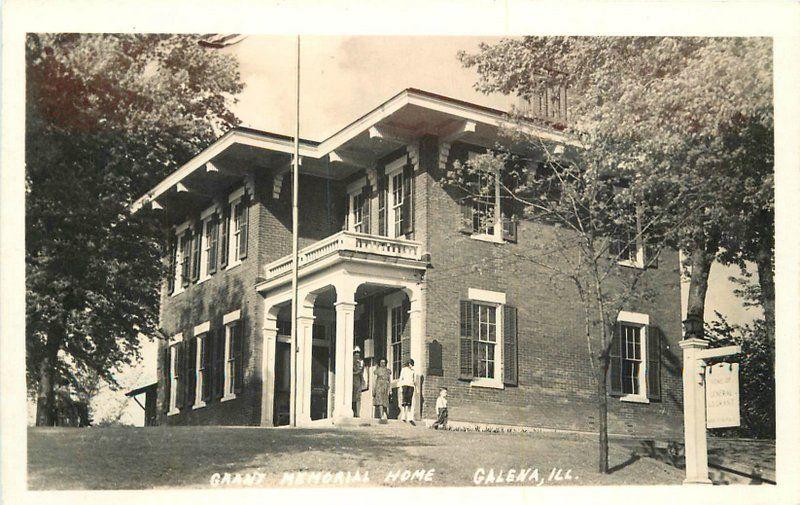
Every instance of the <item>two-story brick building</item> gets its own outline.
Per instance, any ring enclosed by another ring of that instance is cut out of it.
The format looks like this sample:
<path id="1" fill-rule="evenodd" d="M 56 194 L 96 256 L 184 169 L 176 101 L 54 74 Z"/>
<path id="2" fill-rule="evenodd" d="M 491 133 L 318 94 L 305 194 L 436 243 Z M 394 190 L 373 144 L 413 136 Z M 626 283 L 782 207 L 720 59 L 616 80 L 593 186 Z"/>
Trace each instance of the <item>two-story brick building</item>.
<path id="1" fill-rule="evenodd" d="M 161 330 L 171 339 L 161 344 L 158 363 L 159 420 L 165 424 L 283 425 L 295 407 L 298 424 L 328 423 L 352 417 L 353 348 L 364 349 L 368 375 L 379 357 L 386 357 L 395 379 L 408 356 L 414 359 L 420 376 L 414 409 L 416 418 L 434 418 L 434 402 L 440 385 L 449 388 L 452 420 L 587 431 L 596 429 L 596 391 L 588 359 L 580 307 L 570 285 L 554 286 L 545 272 L 520 256 L 558 232 L 544 225 L 501 215 L 502 224 L 474 219 L 475 205 L 440 182 L 447 166 L 495 144 L 504 112 L 408 88 L 320 143 L 301 139 L 297 375 L 295 396 L 290 372 L 291 286 L 291 137 L 242 128 L 233 129 L 168 177 L 134 205 L 160 210 L 169 226 L 172 271 L 164 285 L 160 318 Z M 675 351 L 681 335 L 678 257 L 675 251 L 663 251 L 657 266 L 643 273 L 643 289 L 656 290 L 657 296 L 621 312 L 610 380 L 609 420 L 611 433 L 678 435 L 681 428 L 680 359 Z M 530 133 L 552 142 L 570 142 L 553 124 L 562 110 L 543 111 L 545 120 L 527 124 Z M 370 383 L 365 384 L 359 416 L 372 418 Z M 635 253 L 621 269 L 638 267 Z"/>

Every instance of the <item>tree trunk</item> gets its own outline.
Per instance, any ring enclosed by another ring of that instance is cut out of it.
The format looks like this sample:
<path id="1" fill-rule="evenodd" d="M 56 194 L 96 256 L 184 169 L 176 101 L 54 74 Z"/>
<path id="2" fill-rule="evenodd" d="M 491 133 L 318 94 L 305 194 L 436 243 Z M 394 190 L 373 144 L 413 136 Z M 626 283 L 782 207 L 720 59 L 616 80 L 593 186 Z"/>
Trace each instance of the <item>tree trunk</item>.
<path id="1" fill-rule="evenodd" d="M 705 301 L 708 288 L 708 280 L 712 264 L 715 258 L 716 248 L 716 243 L 712 248 L 708 243 L 705 247 L 698 247 L 691 253 L 691 272 L 686 315 L 687 320 L 697 320 L 699 325 L 698 331 L 701 332 L 695 337 L 702 337 L 702 322 L 704 321 L 705 305 Z"/>
<path id="2" fill-rule="evenodd" d="M 756 256 L 756 260 L 760 290 L 760 302 L 763 310 L 770 342 L 774 342 L 775 326 L 775 300 L 774 269 L 773 265 L 774 253 L 773 249 L 767 244 L 762 244 Z"/>
<path id="3" fill-rule="evenodd" d="M 36 426 L 51 426 L 55 424 L 54 387 L 55 372 L 54 374 L 55 362 L 53 356 L 48 353 L 42 359 L 39 364 L 38 371 L 37 403 L 36 406 Z"/>
<path id="4" fill-rule="evenodd" d="M 599 453 L 598 469 L 601 474 L 607 474 L 609 469 L 608 460 L 608 454 L 609 450 L 608 441 L 608 427 L 607 414 L 608 410 L 607 379 L 608 357 L 601 357 L 600 373 L 597 379 L 598 387 L 598 419 L 599 441 Z"/>

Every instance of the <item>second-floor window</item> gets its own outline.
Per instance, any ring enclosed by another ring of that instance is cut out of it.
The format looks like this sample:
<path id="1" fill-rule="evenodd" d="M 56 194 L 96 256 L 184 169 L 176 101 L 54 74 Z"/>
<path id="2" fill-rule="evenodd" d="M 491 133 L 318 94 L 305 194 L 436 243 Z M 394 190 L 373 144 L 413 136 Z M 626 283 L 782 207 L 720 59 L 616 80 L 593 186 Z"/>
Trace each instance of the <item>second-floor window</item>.
<path id="1" fill-rule="evenodd" d="M 364 202 L 365 200 L 363 192 L 359 192 L 351 196 L 352 214 L 352 229 L 356 232 L 363 233 L 367 232 L 364 227 Z"/>
<path id="2" fill-rule="evenodd" d="M 403 235 L 404 225 L 404 215 L 403 208 L 406 196 L 404 190 L 404 176 L 403 172 L 399 172 L 391 177 L 391 220 L 394 237 L 399 237 Z"/>
<path id="3" fill-rule="evenodd" d="M 514 216 L 513 205 L 507 197 L 504 201 L 502 197 L 503 190 L 499 193 L 495 190 L 498 183 L 498 175 L 494 173 L 482 172 L 473 175 L 469 183 L 468 194 L 461 200 L 462 224 L 461 232 L 469 234 L 474 238 L 496 242 L 517 242 L 517 222 Z M 475 152 L 469 152 L 470 161 L 479 155 Z M 502 227 L 497 227 L 498 216 Z M 500 211 L 499 217 L 495 212 L 499 207 Z"/>

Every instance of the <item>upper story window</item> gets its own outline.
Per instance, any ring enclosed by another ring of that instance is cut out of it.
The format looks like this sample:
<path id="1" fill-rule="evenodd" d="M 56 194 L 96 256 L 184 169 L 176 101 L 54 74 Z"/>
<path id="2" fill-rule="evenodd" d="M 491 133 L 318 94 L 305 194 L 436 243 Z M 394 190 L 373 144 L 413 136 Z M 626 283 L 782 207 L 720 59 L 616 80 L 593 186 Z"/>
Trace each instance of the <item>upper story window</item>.
<path id="1" fill-rule="evenodd" d="M 623 311 L 619 314 L 609 351 L 609 390 L 612 395 L 620 396 L 621 400 L 644 403 L 660 398 L 661 391 L 660 366 L 661 354 L 659 330 L 650 324 L 650 315 Z"/>
<path id="2" fill-rule="evenodd" d="M 393 234 L 394 238 L 403 235 L 403 217 L 403 206 L 405 199 L 404 186 L 405 188 L 403 173 L 401 172 L 394 174 L 391 178 L 391 219 Z"/>
<path id="3" fill-rule="evenodd" d="M 379 234 L 393 238 L 409 237 L 413 232 L 413 197 L 412 193 L 413 181 L 413 166 L 409 163 L 408 156 L 404 155 L 386 165 L 383 176 L 379 178 Z"/>
<path id="4" fill-rule="evenodd" d="M 348 219 L 348 229 L 355 232 L 368 234 L 371 232 L 370 219 L 370 203 L 372 190 L 367 180 L 363 178 L 351 184 L 348 188 L 348 204 L 349 208 Z"/>
<path id="5" fill-rule="evenodd" d="M 192 283 L 205 281 L 221 269 L 230 268 L 239 264 L 247 257 L 249 229 L 249 212 L 250 198 L 246 188 L 242 187 L 229 195 L 224 205 L 214 205 L 204 210 L 196 221 L 190 220 L 177 227 L 171 240 L 168 260 L 170 264 L 167 285 L 169 294 L 175 295 L 181 292 Z"/>
<path id="6" fill-rule="evenodd" d="M 510 204 L 502 200 L 502 191 L 497 191 L 499 174 L 487 172 L 476 174 L 471 194 L 461 201 L 462 221 L 462 232 L 466 233 L 477 239 L 501 243 L 505 241 L 516 242 L 517 238 L 517 224 L 512 215 Z M 469 159 L 474 159 L 480 153 L 470 152 Z M 495 211 L 500 208 L 499 214 Z"/>

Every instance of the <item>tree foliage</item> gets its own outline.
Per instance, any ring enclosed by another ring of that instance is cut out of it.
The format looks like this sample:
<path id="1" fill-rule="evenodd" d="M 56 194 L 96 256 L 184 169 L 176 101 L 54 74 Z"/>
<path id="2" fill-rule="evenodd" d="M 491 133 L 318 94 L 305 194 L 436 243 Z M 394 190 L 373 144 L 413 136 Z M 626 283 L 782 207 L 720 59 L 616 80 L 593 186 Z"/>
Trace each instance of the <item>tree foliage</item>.
<path id="1" fill-rule="evenodd" d="M 518 95 L 533 99 L 549 87 L 565 84 L 568 88 L 569 131 L 581 139 L 588 153 L 600 146 L 609 167 L 634 166 L 642 178 L 647 178 L 678 195 L 691 195 L 693 216 L 683 221 L 670 239 L 671 244 L 688 252 L 694 271 L 706 279 L 713 260 L 741 264 L 745 261 L 758 261 L 764 308 L 770 313 L 770 295 L 774 301 L 772 257 L 774 249 L 772 55 L 771 40 L 759 38 L 630 37 L 529 37 L 505 40 L 493 45 L 482 44 L 477 54 L 459 54 L 464 65 L 478 70 L 477 90 Z M 703 317 L 705 289 L 690 290 L 689 313 Z"/>
<path id="2" fill-rule="evenodd" d="M 26 42 L 26 342 L 29 391 L 37 391 L 41 422 L 50 422 L 53 384 L 66 381 L 74 386 L 89 382 L 94 375 L 114 385 L 114 370 L 138 358 L 140 333 L 152 336 L 156 330 L 161 272 L 158 220 L 130 218 L 129 204 L 211 141 L 224 128 L 237 122 L 229 107 L 236 93 L 242 90 L 236 62 L 232 58 L 203 50 L 191 36 L 80 34 L 30 34 Z"/>

